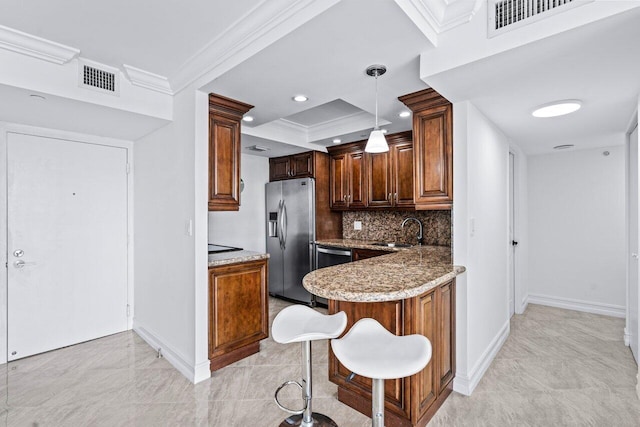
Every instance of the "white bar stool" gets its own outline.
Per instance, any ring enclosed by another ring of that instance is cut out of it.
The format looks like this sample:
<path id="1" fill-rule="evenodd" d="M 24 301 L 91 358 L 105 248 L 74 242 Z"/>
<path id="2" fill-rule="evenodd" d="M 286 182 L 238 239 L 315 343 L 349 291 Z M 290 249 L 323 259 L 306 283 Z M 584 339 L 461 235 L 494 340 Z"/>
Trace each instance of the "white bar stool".
<path id="1" fill-rule="evenodd" d="M 432 353 L 432 347 L 430 341 L 422 335 L 395 336 L 375 320 L 370 318 L 364 318 L 356 322 L 345 336 L 339 339 L 332 339 L 331 346 L 334 354 L 343 365 L 355 374 L 372 379 L 372 427 L 384 427 L 384 380 L 408 377 L 419 372 L 429 363 Z"/>
<path id="2" fill-rule="evenodd" d="M 346 314 L 342 312 L 331 315 L 324 315 L 307 306 L 293 305 L 281 310 L 274 320 L 272 327 L 272 338 L 277 342 L 283 344 L 301 342 L 302 346 L 302 360 L 303 372 L 302 385 L 296 381 L 288 381 L 284 383 L 276 390 L 274 398 L 279 408 L 294 415 L 281 422 L 280 427 L 298 426 L 307 427 L 337 427 L 336 423 L 330 418 L 322 414 L 312 412 L 312 388 L 311 341 L 335 338 L 339 336 L 345 329 L 347 322 Z M 285 407 L 279 402 L 278 394 L 284 387 L 294 384 L 299 386 L 302 391 L 302 397 L 304 401 L 304 407 L 299 410 L 293 410 Z"/>

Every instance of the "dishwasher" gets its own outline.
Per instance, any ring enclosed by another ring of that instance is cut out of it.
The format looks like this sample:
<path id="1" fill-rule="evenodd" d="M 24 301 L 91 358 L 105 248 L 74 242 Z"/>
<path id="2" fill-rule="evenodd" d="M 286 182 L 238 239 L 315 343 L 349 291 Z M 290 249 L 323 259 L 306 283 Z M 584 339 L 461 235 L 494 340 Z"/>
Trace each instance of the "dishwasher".
<path id="1" fill-rule="evenodd" d="M 339 248 L 321 245 L 316 245 L 316 255 L 315 263 L 316 269 L 318 269 L 332 266 L 352 262 L 351 249 Z M 324 298 L 315 296 L 315 301 L 316 305 L 327 306 L 327 300 Z"/>

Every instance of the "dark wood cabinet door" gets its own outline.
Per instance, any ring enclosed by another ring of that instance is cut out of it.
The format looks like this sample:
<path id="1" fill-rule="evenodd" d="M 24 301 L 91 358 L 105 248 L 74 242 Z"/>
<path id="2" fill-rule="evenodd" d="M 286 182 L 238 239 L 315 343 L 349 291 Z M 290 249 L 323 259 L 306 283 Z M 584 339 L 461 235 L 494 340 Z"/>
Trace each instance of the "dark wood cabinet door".
<path id="1" fill-rule="evenodd" d="M 347 332 L 359 320 L 363 318 L 373 318 L 379 322 L 388 330 L 397 335 L 402 335 L 405 329 L 404 306 L 404 301 L 399 301 L 368 303 L 357 303 L 329 300 L 329 313 L 332 314 L 343 310 L 347 316 Z M 372 384 L 371 379 L 356 375 L 349 383 L 345 379 L 351 372 L 341 365 L 330 350 L 329 359 L 329 379 L 334 382 L 364 397 L 370 401 Z M 408 397 L 409 378 L 401 379 L 385 380 L 385 408 L 405 417 L 409 417 Z"/>
<path id="2" fill-rule="evenodd" d="M 278 157 L 269 159 L 270 181 L 274 181 L 288 179 L 290 178 L 290 156 L 285 156 L 283 157 Z"/>
<path id="3" fill-rule="evenodd" d="M 437 315 L 439 324 L 438 327 L 438 342 L 441 350 L 438 354 L 439 359 L 437 364 L 438 368 L 438 373 L 437 377 L 439 389 L 438 392 L 442 392 L 453 379 L 455 372 L 455 283 L 453 281 L 441 286 L 436 292 L 438 312 Z"/>
<path id="4" fill-rule="evenodd" d="M 347 153 L 342 153 L 340 154 L 335 154 L 330 156 L 330 205 L 331 209 L 346 209 L 348 205 L 347 199 L 348 191 L 348 184 Z"/>
<path id="5" fill-rule="evenodd" d="M 414 150 L 412 140 L 407 142 L 399 143 L 390 146 L 391 158 L 391 170 L 393 174 L 393 202 L 395 207 L 410 208 L 414 208 Z"/>
<path id="6" fill-rule="evenodd" d="M 210 119 L 209 172 L 209 210 L 238 210 L 240 203 L 240 122 L 225 117 L 212 115 Z"/>
<path id="7" fill-rule="evenodd" d="M 393 206 L 394 196 L 394 191 L 392 188 L 392 174 L 391 151 L 383 153 L 366 153 L 367 163 L 367 206 L 371 208 L 376 207 L 389 207 Z"/>
<path id="8" fill-rule="evenodd" d="M 246 263 L 217 267 L 209 269 L 209 356 L 212 370 L 216 369 L 245 356 L 242 352 L 242 348 L 268 337 L 268 309 L 267 260 L 261 260 Z M 237 355 L 235 359 L 233 353 Z"/>
<path id="9" fill-rule="evenodd" d="M 385 255 L 392 253 L 392 252 L 387 251 L 367 249 L 353 248 L 352 251 L 352 261 L 356 261 L 369 258 Z"/>
<path id="10" fill-rule="evenodd" d="M 415 167 L 415 192 L 414 197 L 416 205 L 447 208 L 451 207 L 453 194 L 452 193 L 452 109 L 450 104 L 414 113 L 414 131 L 416 156 Z"/>
<path id="11" fill-rule="evenodd" d="M 224 210 L 239 210 L 240 202 L 240 179 L 241 121 L 243 114 L 250 110 L 254 106 L 214 94 L 209 94 L 209 188 L 208 207 L 210 211 Z"/>
<path id="12" fill-rule="evenodd" d="M 367 206 L 366 201 L 366 189 L 365 170 L 364 151 L 348 152 L 348 190 L 347 203 L 349 208 L 362 208 Z"/>
<path id="13" fill-rule="evenodd" d="M 312 152 L 307 152 L 290 156 L 291 172 L 291 176 L 297 178 L 310 177 L 314 177 L 314 152 L 310 151 Z"/>
<path id="14" fill-rule="evenodd" d="M 427 411 L 436 399 L 439 391 L 439 383 L 437 371 L 437 355 L 432 353 L 432 357 L 427 367 L 413 377 L 411 391 L 414 404 L 415 418 L 421 418 L 422 414 Z M 415 328 L 414 333 L 420 334 L 426 336 L 431 342 L 435 354 L 439 348 L 437 341 L 436 343 L 438 322 L 437 316 L 435 291 L 430 293 L 422 295 L 413 299 L 414 322 Z"/>

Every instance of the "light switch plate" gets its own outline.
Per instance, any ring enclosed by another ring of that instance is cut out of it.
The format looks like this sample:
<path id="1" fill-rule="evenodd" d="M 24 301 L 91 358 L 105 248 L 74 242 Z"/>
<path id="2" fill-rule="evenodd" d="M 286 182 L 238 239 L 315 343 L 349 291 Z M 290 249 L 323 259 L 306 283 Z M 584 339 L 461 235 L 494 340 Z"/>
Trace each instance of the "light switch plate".
<path id="1" fill-rule="evenodd" d="M 354 221 L 354 230 L 362 230 L 362 222 L 360 221 Z"/>

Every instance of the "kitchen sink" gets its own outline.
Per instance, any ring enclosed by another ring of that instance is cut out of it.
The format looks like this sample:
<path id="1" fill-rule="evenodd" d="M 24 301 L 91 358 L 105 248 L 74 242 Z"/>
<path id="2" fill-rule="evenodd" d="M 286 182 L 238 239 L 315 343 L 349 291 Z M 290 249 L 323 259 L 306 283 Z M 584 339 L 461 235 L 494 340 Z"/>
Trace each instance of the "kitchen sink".
<path id="1" fill-rule="evenodd" d="M 374 243 L 371 245 L 378 246 L 402 248 L 407 248 L 413 246 L 409 244 L 390 242 L 376 242 L 378 243 Z"/>

